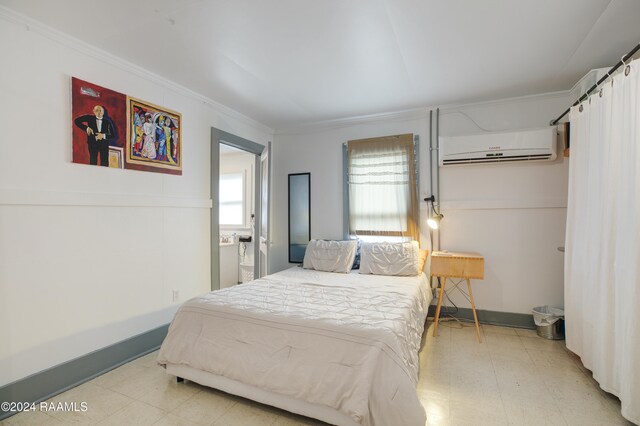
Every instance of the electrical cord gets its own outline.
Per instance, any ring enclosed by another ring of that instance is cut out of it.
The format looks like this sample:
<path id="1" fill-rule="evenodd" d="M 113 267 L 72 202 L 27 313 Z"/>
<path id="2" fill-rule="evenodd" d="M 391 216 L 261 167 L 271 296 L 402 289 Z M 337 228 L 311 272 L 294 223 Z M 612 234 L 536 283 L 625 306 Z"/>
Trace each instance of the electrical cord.
<path id="1" fill-rule="evenodd" d="M 237 270 L 238 278 L 238 285 L 242 282 L 241 278 L 242 274 L 241 268 L 241 264 L 245 259 L 247 246 L 245 242 L 240 242 L 238 245 L 238 254 L 239 258 L 238 265 L 238 272 Z"/>
<path id="2" fill-rule="evenodd" d="M 485 132 L 489 132 L 493 131 L 485 128 L 484 128 L 477 123 L 473 118 L 463 111 L 457 110 L 458 111 L 453 111 L 442 113 L 442 115 L 456 114 L 460 114 L 464 116 L 472 122 L 479 129 Z"/>
<path id="3" fill-rule="evenodd" d="M 459 311 L 458 307 L 449 295 L 450 292 L 456 289 L 462 293 L 470 303 L 470 298 L 468 294 L 458 286 L 464 281 L 461 279 L 454 283 L 454 287 L 444 291 L 444 295 L 450 304 L 453 306 L 454 310 L 450 310 L 451 306 L 445 305 L 441 307 L 441 315 L 438 323 L 443 323 L 443 326 L 448 327 L 453 327 L 447 323 L 455 322 L 457 326 L 456 328 L 475 327 L 475 322 L 471 320 L 457 317 L 456 315 Z M 440 278 L 438 278 L 439 287 L 441 285 Z M 444 313 L 442 310 L 444 307 Z"/>

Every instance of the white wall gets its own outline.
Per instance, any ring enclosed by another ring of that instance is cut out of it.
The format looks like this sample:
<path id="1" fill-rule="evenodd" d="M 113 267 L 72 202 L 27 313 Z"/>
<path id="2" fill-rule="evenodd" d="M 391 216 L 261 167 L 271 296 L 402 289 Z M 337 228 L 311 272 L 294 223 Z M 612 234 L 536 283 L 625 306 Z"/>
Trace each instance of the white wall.
<path id="1" fill-rule="evenodd" d="M 0 169 L 0 359 L 0 386 L 169 322 L 177 305 L 172 299 L 173 289 L 180 291 L 179 302 L 210 289 L 210 127 L 216 127 L 262 144 L 271 139 L 271 130 L 229 109 L 134 66 L 9 11 L 0 8 L 0 50 L 3 56 L 0 72 L 0 151 L 3 160 Z M 176 176 L 75 164 L 71 163 L 71 115 L 70 82 L 72 76 L 181 112 L 183 119 L 183 176 Z"/>
<path id="2" fill-rule="evenodd" d="M 485 280 L 473 283 L 475 303 L 482 309 L 507 312 L 530 313 L 532 307 L 547 304 L 563 306 L 563 254 L 556 249 L 564 244 L 568 176 L 568 162 L 559 150 L 559 158 L 551 163 L 503 164 L 440 168 L 442 210 L 445 215 L 441 233 L 441 247 L 450 251 L 476 251 L 485 255 Z M 472 105 L 457 109 L 446 109 L 441 116 L 441 136 L 449 136 L 482 132 L 469 118 L 458 112 L 463 111 L 485 129 L 493 131 L 525 129 L 545 126 L 569 105 L 568 95 L 563 93 Z M 460 295 L 453 292 L 453 301 L 460 306 L 468 307 L 469 303 Z"/>
<path id="3" fill-rule="evenodd" d="M 441 191 L 442 211 L 445 216 L 441 233 L 441 249 L 476 251 L 486 256 L 485 280 L 474 284 L 474 295 L 479 309 L 529 314 L 531 307 L 542 304 L 563 305 L 563 257 L 555 248 L 564 245 L 568 161 L 561 158 L 554 163 L 506 164 L 474 166 L 441 169 Z M 342 143 L 354 139 L 412 132 L 420 135 L 420 175 L 419 190 L 421 199 L 429 195 L 429 121 L 426 109 L 420 112 L 401 113 L 358 120 L 354 119 L 277 132 L 274 143 L 273 206 L 273 245 L 271 266 L 274 271 L 287 267 L 287 173 L 311 172 L 312 238 L 342 239 Z M 569 105 L 566 93 L 559 93 L 441 109 L 440 134 L 446 136 L 483 132 L 464 113 L 477 122 L 481 127 L 491 131 L 514 130 L 545 126 Z M 421 201 L 421 217 L 423 232 L 426 228 L 427 204 Z M 454 295 L 454 301 L 464 307 L 470 307 L 464 298 Z M 423 234 L 422 245 L 427 246 L 428 237 Z"/>
<path id="4" fill-rule="evenodd" d="M 272 184 L 272 217 L 271 221 L 272 241 L 270 267 L 270 273 L 288 267 L 288 174 L 311 172 L 311 239 L 343 239 L 343 182 L 342 167 L 343 161 L 342 144 L 348 140 L 405 133 L 413 133 L 421 136 L 421 148 L 419 153 L 421 159 L 420 188 L 428 188 L 428 175 L 422 165 L 428 163 L 428 144 L 429 131 L 428 120 L 424 120 L 424 113 L 408 117 L 403 115 L 397 119 L 375 120 L 353 125 L 349 124 L 323 125 L 278 133 L 274 136 Z"/>

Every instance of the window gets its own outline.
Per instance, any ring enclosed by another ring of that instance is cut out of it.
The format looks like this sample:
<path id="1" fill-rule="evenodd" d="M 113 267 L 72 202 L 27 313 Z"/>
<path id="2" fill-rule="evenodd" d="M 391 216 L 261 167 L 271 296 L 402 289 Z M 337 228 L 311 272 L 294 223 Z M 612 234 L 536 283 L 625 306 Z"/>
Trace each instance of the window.
<path id="1" fill-rule="evenodd" d="M 382 237 L 386 239 L 419 240 L 419 214 L 417 194 L 417 167 L 412 133 L 394 136 L 349 141 L 346 150 L 347 183 L 348 209 L 348 235 L 369 237 L 364 239 L 377 239 Z"/>
<path id="2" fill-rule="evenodd" d="M 221 174 L 219 182 L 219 221 L 220 225 L 235 225 L 244 226 L 245 222 L 244 195 L 245 191 L 244 184 L 244 173 L 241 172 L 237 173 Z"/>

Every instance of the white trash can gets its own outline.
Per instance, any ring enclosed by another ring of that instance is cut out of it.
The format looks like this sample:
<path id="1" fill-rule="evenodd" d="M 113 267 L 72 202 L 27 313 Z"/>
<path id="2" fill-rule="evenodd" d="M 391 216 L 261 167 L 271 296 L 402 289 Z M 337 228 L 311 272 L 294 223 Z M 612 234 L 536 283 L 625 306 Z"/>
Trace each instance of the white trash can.
<path id="1" fill-rule="evenodd" d="M 240 267 L 241 283 L 245 283 L 253 280 L 254 278 L 254 265 L 253 263 L 245 262 L 241 262 Z"/>
<path id="2" fill-rule="evenodd" d="M 552 340 L 561 340 L 565 338 L 564 327 L 564 309 L 554 308 L 547 305 L 545 306 L 537 307 L 532 310 L 534 319 L 537 329 L 537 334 L 541 337 Z"/>

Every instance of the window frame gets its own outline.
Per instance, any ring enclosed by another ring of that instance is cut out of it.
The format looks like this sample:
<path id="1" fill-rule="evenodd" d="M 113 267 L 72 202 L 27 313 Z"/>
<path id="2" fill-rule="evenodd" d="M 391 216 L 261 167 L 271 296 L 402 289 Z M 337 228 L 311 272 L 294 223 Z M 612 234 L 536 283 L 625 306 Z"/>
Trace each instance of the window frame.
<path id="1" fill-rule="evenodd" d="M 350 233 L 350 212 L 349 181 L 349 165 L 348 142 L 344 142 L 342 147 L 343 161 L 343 168 L 342 172 L 343 176 L 343 238 L 346 240 L 359 238 L 365 240 L 369 239 L 378 241 L 382 239 L 389 241 L 395 240 L 399 241 L 404 240 L 408 237 L 400 236 L 396 233 L 389 233 L 389 235 L 382 235 L 383 233 L 376 235 L 356 235 Z M 419 212 L 419 197 L 420 191 L 419 184 L 420 180 L 419 141 L 419 134 L 411 134 L 413 139 L 413 148 L 415 172 L 416 205 Z M 392 135 L 396 137 L 401 135 Z"/>
<path id="2" fill-rule="evenodd" d="M 221 223 L 221 218 L 222 216 L 219 212 L 219 225 L 221 228 L 230 229 L 247 228 L 247 217 L 246 183 L 246 170 L 232 172 L 220 173 L 220 177 L 219 184 L 221 184 L 223 180 L 222 177 L 232 175 L 240 175 L 241 180 L 242 192 L 242 196 L 239 202 L 241 206 L 242 215 L 242 219 L 241 223 L 237 224 L 225 224 Z M 223 202 L 219 200 L 219 204 L 218 209 L 220 210 L 223 204 L 226 205 L 237 205 L 238 201 L 227 202 Z M 221 192 L 219 188 L 219 194 Z"/>

